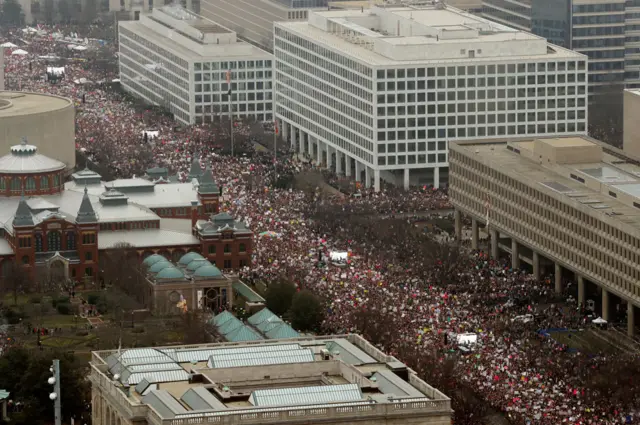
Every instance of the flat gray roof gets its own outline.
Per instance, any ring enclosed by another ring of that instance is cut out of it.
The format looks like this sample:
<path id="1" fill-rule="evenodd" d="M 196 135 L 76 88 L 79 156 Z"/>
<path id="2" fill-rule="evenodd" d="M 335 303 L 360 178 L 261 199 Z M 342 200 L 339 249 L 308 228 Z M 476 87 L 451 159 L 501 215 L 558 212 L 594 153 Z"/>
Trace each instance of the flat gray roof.
<path id="1" fill-rule="evenodd" d="M 44 113 L 54 111 L 68 107 L 74 107 L 71 100 L 63 97 L 41 93 L 19 92 L 2 91 L 0 94 L 0 100 L 11 102 L 9 106 L 0 108 L 0 119 L 7 117 L 11 117 Z"/>

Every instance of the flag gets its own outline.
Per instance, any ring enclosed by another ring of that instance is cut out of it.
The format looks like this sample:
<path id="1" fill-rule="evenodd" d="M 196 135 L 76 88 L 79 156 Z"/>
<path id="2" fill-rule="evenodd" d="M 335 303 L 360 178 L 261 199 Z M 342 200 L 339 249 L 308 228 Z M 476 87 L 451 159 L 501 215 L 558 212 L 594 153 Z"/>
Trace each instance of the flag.
<path id="1" fill-rule="evenodd" d="M 231 70 L 227 70 L 226 77 L 226 81 L 228 85 L 228 94 L 230 97 L 232 93 L 231 84 Z"/>
<path id="2" fill-rule="evenodd" d="M 274 120 L 275 128 L 275 134 L 278 135 L 279 133 L 278 124 L 277 119 L 275 122 Z"/>

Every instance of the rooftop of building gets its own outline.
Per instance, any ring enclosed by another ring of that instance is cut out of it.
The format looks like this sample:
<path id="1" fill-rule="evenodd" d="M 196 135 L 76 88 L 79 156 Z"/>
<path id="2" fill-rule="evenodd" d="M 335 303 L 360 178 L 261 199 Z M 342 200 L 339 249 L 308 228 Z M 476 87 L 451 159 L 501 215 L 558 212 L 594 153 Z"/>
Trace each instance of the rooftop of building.
<path id="1" fill-rule="evenodd" d="M 633 88 L 629 89 L 625 89 L 624 91 L 637 96 L 640 96 L 640 88 Z"/>
<path id="2" fill-rule="evenodd" d="M 21 144 L 12 146 L 8 154 L 0 157 L 0 174 L 18 174 L 22 175 L 46 173 L 65 170 L 66 166 L 64 163 L 55 159 L 39 154 L 36 146 L 28 144 L 26 138 L 23 138 Z"/>
<path id="3" fill-rule="evenodd" d="M 308 20 L 303 22 L 280 22 L 275 24 L 325 45 L 332 49 L 371 65 L 390 65 L 446 62 L 463 60 L 470 63 L 487 61 L 550 60 L 563 58 L 586 59 L 584 55 L 550 44 L 544 38 L 508 27 L 441 3 L 434 4 L 374 6 L 370 8 L 310 12 Z"/>
<path id="4" fill-rule="evenodd" d="M 71 100 L 63 97 L 48 94 L 24 92 L 0 91 L 0 119 L 20 116 L 37 114 L 50 112 L 74 106 Z"/>
<path id="5" fill-rule="evenodd" d="M 618 149 L 587 136 L 572 136 L 574 137 L 500 140 L 479 140 L 450 142 L 451 151 L 463 151 L 467 155 L 478 159 L 486 165 L 509 175 L 525 185 L 553 196 L 582 209 L 587 208 L 609 220 L 630 226 L 640 234 L 640 159 L 632 157 Z"/>
<path id="6" fill-rule="evenodd" d="M 172 4 L 158 8 L 154 8 L 151 14 L 141 16 L 140 20 L 119 22 L 119 26 L 135 33 L 179 57 L 189 61 L 198 60 L 221 60 L 227 58 L 267 59 L 272 57 L 269 53 L 254 46 L 238 39 L 235 32 L 215 22 L 194 13 L 179 5 Z"/>
<path id="7" fill-rule="evenodd" d="M 126 409 L 135 410 L 162 423 L 184 419 L 216 421 L 214 417 L 225 417 L 225 423 L 243 422 L 243 418 L 261 419 L 261 423 L 277 423 L 294 409 L 297 418 L 314 415 L 327 419 L 341 410 L 342 417 L 356 415 L 363 421 L 369 415 L 408 414 L 417 412 L 451 414 L 449 398 L 423 381 L 410 369 L 393 357 L 382 353 L 358 335 L 298 338 L 283 340 L 258 340 L 247 342 L 173 347 L 132 349 L 119 351 L 99 351 L 92 354 L 92 381 L 111 393 L 120 395 L 116 398 Z"/>

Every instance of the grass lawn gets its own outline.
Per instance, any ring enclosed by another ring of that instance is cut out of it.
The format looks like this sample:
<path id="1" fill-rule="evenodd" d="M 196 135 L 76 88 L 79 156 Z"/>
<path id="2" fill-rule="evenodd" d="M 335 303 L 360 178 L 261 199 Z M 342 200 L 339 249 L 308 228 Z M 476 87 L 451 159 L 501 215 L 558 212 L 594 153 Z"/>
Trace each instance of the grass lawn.
<path id="1" fill-rule="evenodd" d="M 52 315 L 45 315 L 42 320 L 42 326 L 46 328 L 66 328 L 73 327 L 77 323 L 78 328 L 84 328 L 87 323 L 86 319 L 78 317 L 76 322 L 74 320 L 74 315 L 66 315 L 54 314 Z"/>

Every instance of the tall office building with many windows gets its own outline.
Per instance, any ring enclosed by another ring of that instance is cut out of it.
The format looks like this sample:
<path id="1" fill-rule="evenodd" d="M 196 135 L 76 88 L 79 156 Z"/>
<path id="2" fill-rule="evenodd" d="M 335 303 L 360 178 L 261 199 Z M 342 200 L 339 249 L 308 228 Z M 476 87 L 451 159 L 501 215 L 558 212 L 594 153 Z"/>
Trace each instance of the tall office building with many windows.
<path id="1" fill-rule="evenodd" d="M 276 118 L 282 121 L 283 136 L 290 137 L 292 146 L 349 176 L 355 168 L 355 178 L 378 189 L 381 178 L 399 184 L 441 184 L 446 181 L 448 169 L 447 141 L 471 138 L 586 133 L 587 60 L 585 56 L 550 44 L 543 38 L 498 24 L 453 8 L 437 5 L 420 7 L 374 7 L 370 9 L 312 12 L 307 22 L 275 23 Z"/>
<path id="2" fill-rule="evenodd" d="M 272 55 L 250 44 L 237 40 L 236 33 L 203 18 L 179 6 L 171 5 L 156 9 L 149 15 L 143 15 L 140 21 L 119 22 L 120 73 L 122 88 L 152 104 L 164 107 L 174 115 L 175 119 L 184 124 L 209 122 L 229 113 L 230 106 L 234 117 L 248 117 L 260 121 L 269 121 L 273 120 Z M 227 71 L 231 71 L 231 84 L 227 83 Z"/>
<path id="3" fill-rule="evenodd" d="M 640 87 L 640 0 L 483 0 L 483 15 L 491 20 L 545 37 L 549 42 L 563 46 L 589 56 L 589 70 L 590 92 L 595 94 L 599 88 L 607 89 L 612 86 Z"/>

